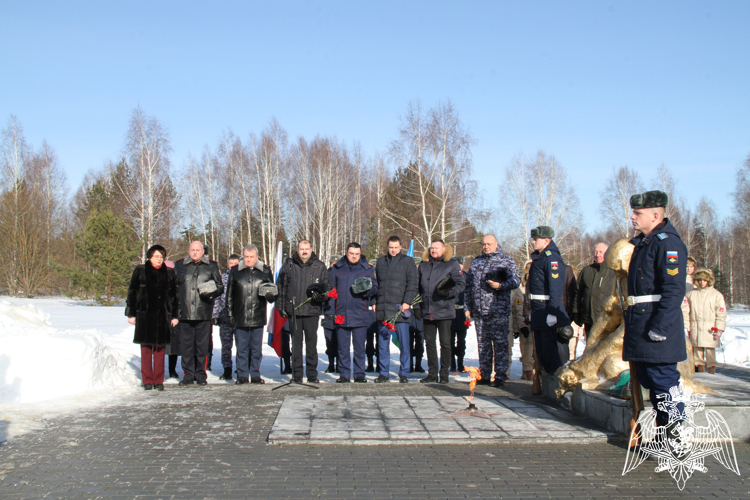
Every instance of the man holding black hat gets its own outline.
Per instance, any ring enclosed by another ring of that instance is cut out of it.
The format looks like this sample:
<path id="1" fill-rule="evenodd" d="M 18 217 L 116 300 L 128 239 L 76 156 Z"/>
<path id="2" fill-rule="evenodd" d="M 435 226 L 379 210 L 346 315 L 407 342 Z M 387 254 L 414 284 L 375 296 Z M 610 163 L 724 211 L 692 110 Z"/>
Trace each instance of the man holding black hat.
<path id="1" fill-rule="evenodd" d="M 356 241 L 348 244 L 345 256 L 330 268 L 331 281 L 337 292 L 337 297 L 331 298 L 328 303 L 326 312 L 335 316 L 336 330 L 338 346 L 338 367 L 340 374 L 339 383 L 349 383 L 353 371 L 354 381 L 358 383 L 366 383 L 365 372 L 365 345 L 367 328 L 371 321 L 368 305 L 369 299 L 377 294 L 378 288 L 373 268 L 361 253 L 361 247 Z M 353 343 L 354 350 L 354 369 L 351 369 L 350 347 Z"/>
<path id="2" fill-rule="evenodd" d="M 301 240 L 292 259 L 283 266 L 278 278 L 279 292 L 279 314 L 285 318 L 292 318 L 293 328 L 292 335 L 293 381 L 300 383 L 303 378 L 302 354 L 303 336 L 306 349 L 305 358 L 308 383 L 319 383 L 317 367 L 318 362 L 317 339 L 318 318 L 321 314 L 323 305 L 328 299 L 326 291 L 331 289 L 331 280 L 325 264 L 318 259 L 308 240 Z"/>
<path id="3" fill-rule="evenodd" d="M 627 308 L 625 315 L 625 330 L 623 342 L 623 360 L 634 362 L 640 384 L 650 390 L 650 398 L 656 412 L 656 425 L 663 426 L 670 424 L 668 413 L 658 409 L 658 402 L 671 393 L 670 389 L 679 385 L 680 376 L 676 365 L 687 358 L 686 343 L 681 306 L 686 290 L 687 249 L 673 225 L 664 215 L 668 200 L 668 195 L 661 191 L 649 191 L 631 197 L 630 202 L 633 212 L 630 218 L 636 231 L 641 232 L 630 242 L 635 246 L 628 269 Z M 678 403 L 679 412 L 683 413 L 683 404 Z"/>
<path id="4" fill-rule="evenodd" d="M 493 387 L 501 387 L 507 378 L 510 363 L 509 324 L 511 304 L 510 299 L 511 291 L 520 285 L 520 277 L 514 260 L 508 255 L 504 253 L 494 235 L 486 235 L 482 241 L 482 253 L 472 261 L 467 279 L 466 298 L 466 318 L 474 318 L 478 345 L 481 378 L 480 382 L 489 383 L 494 366 L 495 376 Z"/>
<path id="5" fill-rule="evenodd" d="M 428 361 L 428 375 L 419 381 L 423 383 L 438 382 L 448 384 L 451 356 L 451 339 L 450 330 L 451 322 L 456 313 L 455 306 L 456 298 L 465 289 L 465 280 L 458 263 L 452 259 L 452 248 L 445 245 L 442 240 L 436 240 L 431 243 L 429 250 L 424 252 L 419 268 L 419 291 L 423 300 L 421 304 L 421 313 L 424 323 L 425 342 Z M 439 359 L 436 343 L 439 332 L 440 354 Z M 438 369 L 438 359 L 440 364 Z M 438 380 L 438 371 L 440 376 Z"/>
<path id="6" fill-rule="evenodd" d="M 180 314 L 179 332 L 184 376 L 180 382 L 182 386 L 191 385 L 196 382 L 200 385 L 207 385 L 206 365 L 212 326 L 211 323 L 214 299 L 223 293 L 224 289 L 218 265 L 204 256 L 204 245 L 198 241 L 194 241 L 190 244 L 188 257 L 176 261 L 174 269 L 178 279 Z"/>
<path id="7" fill-rule="evenodd" d="M 534 334 L 536 353 L 543 368 L 549 374 L 553 374 L 562 364 L 558 349 L 558 330 L 571 324 L 562 300 L 566 279 L 565 264 L 553 239 L 555 230 L 548 226 L 539 226 L 531 230 L 532 245 L 534 249 L 529 274 L 527 291 L 530 305 L 530 327 Z"/>

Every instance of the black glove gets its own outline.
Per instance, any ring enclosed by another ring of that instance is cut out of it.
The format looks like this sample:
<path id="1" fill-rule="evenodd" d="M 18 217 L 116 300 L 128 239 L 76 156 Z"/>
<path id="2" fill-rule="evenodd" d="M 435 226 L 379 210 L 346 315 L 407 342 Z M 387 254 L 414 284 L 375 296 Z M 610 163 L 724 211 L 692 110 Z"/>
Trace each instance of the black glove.
<path id="1" fill-rule="evenodd" d="M 525 338 L 528 338 L 530 331 L 529 327 L 525 326 L 521 328 L 520 329 L 520 333 L 524 335 Z"/>
<path id="2" fill-rule="evenodd" d="M 275 302 L 277 296 L 270 292 L 267 292 L 265 295 L 265 300 L 266 298 L 267 302 L 271 303 Z"/>
<path id="3" fill-rule="evenodd" d="M 215 326 L 219 326 L 220 324 L 219 318 L 212 318 L 211 323 L 211 324 Z"/>
<path id="4" fill-rule="evenodd" d="M 566 326 L 557 329 L 557 342 L 563 344 L 567 344 L 574 335 L 575 333 L 571 326 Z"/>
<path id="5" fill-rule="evenodd" d="M 287 312 L 285 310 L 281 309 L 280 311 L 279 309 L 279 314 L 282 318 L 286 318 L 285 319 L 289 317 Z"/>
<path id="6" fill-rule="evenodd" d="M 518 339 L 520 336 L 520 332 L 514 332 L 514 339 Z"/>
<path id="7" fill-rule="evenodd" d="M 311 284 L 307 287 L 306 292 L 307 296 L 311 298 L 314 302 L 325 302 L 328 298 L 327 294 L 331 289 L 327 283 L 319 282 Z"/>
<path id="8" fill-rule="evenodd" d="M 449 276 L 438 283 L 436 290 L 438 294 L 442 297 L 448 297 L 451 291 L 455 289 L 456 284 L 453 278 Z"/>

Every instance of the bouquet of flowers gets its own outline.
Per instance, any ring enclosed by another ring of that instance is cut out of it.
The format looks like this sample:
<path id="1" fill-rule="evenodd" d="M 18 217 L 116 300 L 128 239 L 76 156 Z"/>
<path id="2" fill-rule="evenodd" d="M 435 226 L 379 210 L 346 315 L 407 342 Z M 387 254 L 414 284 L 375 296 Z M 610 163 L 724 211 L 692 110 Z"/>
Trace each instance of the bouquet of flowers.
<path id="1" fill-rule="evenodd" d="M 398 318 L 403 312 L 399 310 L 395 315 L 388 320 L 381 323 L 387 327 L 389 331 L 396 331 L 396 327 L 395 324 Z M 421 295 L 417 295 L 411 304 L 412 309 L 416 304 L 423 302 L 422 301 Z"/>

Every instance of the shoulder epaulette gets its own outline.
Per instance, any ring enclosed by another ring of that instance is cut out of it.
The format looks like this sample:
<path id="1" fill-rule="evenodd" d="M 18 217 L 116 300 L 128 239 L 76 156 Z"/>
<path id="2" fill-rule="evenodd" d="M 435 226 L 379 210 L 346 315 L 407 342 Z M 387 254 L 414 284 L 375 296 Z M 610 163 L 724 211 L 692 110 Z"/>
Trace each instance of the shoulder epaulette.
<path id="1" fill-rule="evenodd" d="M 547 250 L 546 252 L 545 250 L 545 254 L 548 256 L 552 255 L 551 254 L 551 251 Z"/>
<path id="2" fill-rule="evenodd" d="M 669 237 L 668 236 L 666 233 L 660 233 L 656 236 L 661 240 L 663 240 Z"/>

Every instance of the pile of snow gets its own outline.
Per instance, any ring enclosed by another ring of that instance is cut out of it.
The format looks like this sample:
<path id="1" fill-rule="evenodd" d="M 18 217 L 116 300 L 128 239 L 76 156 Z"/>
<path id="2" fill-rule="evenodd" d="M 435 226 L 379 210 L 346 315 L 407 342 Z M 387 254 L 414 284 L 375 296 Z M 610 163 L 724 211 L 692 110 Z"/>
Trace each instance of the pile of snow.
<path id="1" fill-rule="evenodd" d="M 716 350 L 717 362 L 747 367 L 750 367 L 750 312 L 746 306 L 735 306 L 728 314 L 726 329 L 721 338 L 721 347 Z"/>

